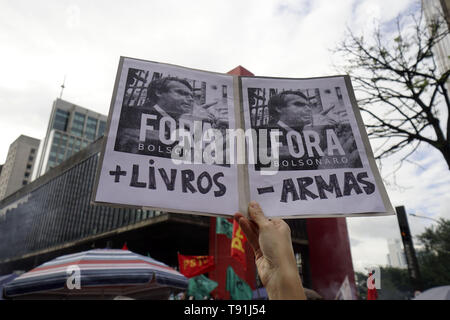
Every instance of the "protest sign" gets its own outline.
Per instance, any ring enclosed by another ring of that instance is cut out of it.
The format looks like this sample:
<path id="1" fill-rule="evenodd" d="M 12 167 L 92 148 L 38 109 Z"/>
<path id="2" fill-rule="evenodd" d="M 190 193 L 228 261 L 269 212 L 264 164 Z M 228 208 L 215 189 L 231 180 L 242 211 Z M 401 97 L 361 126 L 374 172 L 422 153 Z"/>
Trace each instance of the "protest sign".
<path id="1" fill-rule="evenodd" d="M 297 211 L 323 216 L 360 213 L 379 212 L 393 213 L 393 209 L 389 201 L 377 169 L 360 114 L 353 96 L 349 76 L 338 76 L 308 79 L 290 79 L 251 77 L 241 77 L 245 128 L 255 130 L 257 137 L 252 143 L 259 145 L 253 155 L 255 164 L 248 166 L 248 179 L 251 199 L 259 202 L 265 212 L 273 212 L 282 217 L 295 216 Z M 270 135 L 271 131 L 279 135 Z M 277 157 L 272 156 L 277 151 Z"/>
<path id="2" fill-rule="evenodd" d="M 304 79 L 293 79 L 258 77 L 240 77 L 136 59 L 121 57 L 108 120 L 108 128 L 98 168 L 94 203 L 151 208 L 175 212 L 220 216 L 229 216 L 238 211 L 245 213 L 250 200 L 259 201 L 266 215 L 290 218 L 301 217 L 345 216 L 366 214 L 393 214 L 393 210 L 381 181 L 355 100 L 349 77 L 345 76 Z"/>

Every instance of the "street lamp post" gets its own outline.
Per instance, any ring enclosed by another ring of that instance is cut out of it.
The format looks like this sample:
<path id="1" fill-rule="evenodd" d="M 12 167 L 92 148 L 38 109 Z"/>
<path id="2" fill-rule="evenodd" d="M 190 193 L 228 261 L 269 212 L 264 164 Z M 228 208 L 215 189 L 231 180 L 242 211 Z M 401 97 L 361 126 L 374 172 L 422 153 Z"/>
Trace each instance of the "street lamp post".
<path id="1" fill-rule="evenodd" d="M 429 217 L 425 216 L 417 215 L 418 214 L 409 213 L 410 216 L 414 216 L 415 217 L 429 219 L 439 223 L 439 220 Z"/>
<path id="2" fill-rule="evenodd" d="M 400 231 L 408 267 L 408 271 L 411 281 L 414 290 L 422 291 L 422 283 L 421 276 L 417 259 L 408 222 L 405 207 L 403 206 L 399 206 L 395 208 L 397 215 Z"/>

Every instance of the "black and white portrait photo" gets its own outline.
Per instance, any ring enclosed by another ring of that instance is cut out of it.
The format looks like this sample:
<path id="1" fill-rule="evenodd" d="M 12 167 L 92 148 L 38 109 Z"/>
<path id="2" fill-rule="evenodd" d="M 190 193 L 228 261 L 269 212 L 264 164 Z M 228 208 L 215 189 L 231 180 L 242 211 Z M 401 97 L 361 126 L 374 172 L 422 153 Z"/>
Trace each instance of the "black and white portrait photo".
<path id="1" fill-rule="evenodd" d="M 105 139 L 98 169 L 95 202 L 148 207 L 171 212 L 226 215 L 246 209 L 251 199 L 258 201 L 265 210 L 278 217 L 349 215 L 364 213 L 384 213 L 393 211 L 382 185 L 354 95 L 349 76 L 332 76 L 312 78 L 282 78 L 232 75 L 125 57 L 121 57 L 115 83 Z"/>
<path id="2" fill-rule="evenodd" d="M 226 85 L 209 84 L 204 81 L 190 79 L 144 70 L 129 68 L 114 151 L 155 156 L 165 158 L 171 158 L 172 149 L 177 146 L 178 140 L 175 131 L 182 129 L 192 133 L 195 121 L 201 127 L 201 132 L 210 129 L 226 130 L 229 126 L 228 111 L 228 97 Z"/>
<path id="3" fill-rule="evenodd" d="M 273 155 L 273 148 L 271 144 L 270 133 L 278 132 L 278 145 L 279 159 L 275 163 L 276 170 L 307 170 L 341 168 L 360 168 L 362 165 L 345 107 L 342 98 L 340 86 L 323 90 L 318 88 L 307 89 L 299 88 L 248 88 L 248 103 L 252 130 L 255 129 L 259 137 L 267 132 L 266 139 L 261 140 L 267 145 L 267 155 Z M 259 158 L 255 165 L 256 170 L 267 166 Z M 258 150 L 265 147 L 258 137 Z"/>

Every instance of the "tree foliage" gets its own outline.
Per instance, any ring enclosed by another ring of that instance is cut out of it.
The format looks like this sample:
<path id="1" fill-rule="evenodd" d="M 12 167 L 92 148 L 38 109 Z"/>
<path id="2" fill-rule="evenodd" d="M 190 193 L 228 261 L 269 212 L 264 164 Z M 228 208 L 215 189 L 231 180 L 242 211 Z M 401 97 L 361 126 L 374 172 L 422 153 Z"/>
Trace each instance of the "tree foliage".
<path id="1" fill-rule="evenodd" d="M 450 285 L 450 220 L 440 218 L 438 225 L 426 228 L 424 232 L 417 237 L 420 243 L 424 244 L 424 249 L 419 251 L 417 253 L 420 270 L 424 287 L 424 289 L 445 285 Z"/>
<path id="2" fill-rule="evenodd" d="M 426 228 L 424 232 L 417 236 L 419 242 L 424 247 L 416 252 L 424 290 L 439 286 L 450 285 L 450 220 L 440 218 L 439 224 Z M 380 266 L 381 282 L 381 289 L 378 290 L 379 300 L 401 300 L 410 299 L 415 295 L 407 269 L 403 269 L 391 267 L 384 267 Z M 368 275 L 360 272 L 355 272 L 355 278 L 357 290 L 359 298 L 365 300 L 367 296 L 367 281 Z"/>
<path id="3" fill-rule="evenodd" d="M 407 148 L 407 154 L 403 156 L 401 163 L 422 143 L 428 144 L 441 152 L 450 169 L 450 100 L 446 85 L 449 81 L 450 70 L 439 70 L 433 50 L 439 42 L 450 34 L 447 26 L 440 16 L 427 23 L 421 14 L 397 19 L 395 37 L 389 32 L 382 32 L 379 26 L 375 31 L 372 38 L 367 39 L 350 31 L 344 41 L 337 46 L 335 52 L 342 55 L 346 62 L 338 68 L 351 76 L 359 106 L 362 113 L 367 115 L 370 122 L 366 123 L 369 139 L 383 139 L 381 146 L 374 151 L 377 159 L 387 157 Z M 448 111 L 447 119 L 443 124 L 438 108 L 443 108 Z"/>

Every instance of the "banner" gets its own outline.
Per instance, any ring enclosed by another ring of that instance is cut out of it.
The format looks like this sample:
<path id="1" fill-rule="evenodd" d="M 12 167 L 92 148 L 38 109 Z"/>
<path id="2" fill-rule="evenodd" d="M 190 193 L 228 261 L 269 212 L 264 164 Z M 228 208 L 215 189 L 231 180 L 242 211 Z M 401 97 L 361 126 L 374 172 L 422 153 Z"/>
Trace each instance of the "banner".
<path id="1" fill-rule="evenodd" d="M 346 276 L 337 294 L 336 295 L 335 300 L 353 300 L 353 297 L 350 284 L 348 277 L 349 276 Z"/>
<path id="2" fill-rule="evenodd" d="M 214 256 L 189 256 L 178 254 L 179 269 L 182 274 L 189 278 L 194 277 L 201 274 L 206 273 L 214 269 L 215 267 Z"/>
<path id="3" fill-rule="evenodd" d="M 252 290 L 250 286 L 243 280 L 237 275 L 230 265 L 227 269 L 226 290 L 230 292 L 230 296 L 232 300 L 252 300 Z"/>
<path id="4" fill-rule="evenodd" d="M 375 280 L 372 276 L 372 273 L 369 273 L 369 276 L 367 280 L 367 300 L 377 300 L 378 298 L 378 293 L 375 284 Z"/>
<path id="5" fill-rule="evenodd" d="M 97 203 L 202 215 L 231 216 L 236 212 L 246 212 L 250 200 L 258 201 L 267 217 L 292 218 L 395 214 L 378 171 L 348 75 L 305 79 L 234 76 L 143 60 L 121 57 L 108 119 L 108 128 L 100 158 L 93 199 Z"/>
<path id="6" fill-rule="evenodd" d="M 247 240 L 241 228 L 235 219 L 234 221 L 233 219 L 233 232 L 231 244 L 231 256 L 237 260 L 243 267 L 245 271 L 247 267 L 246 263 L 245 244 Z"/>

